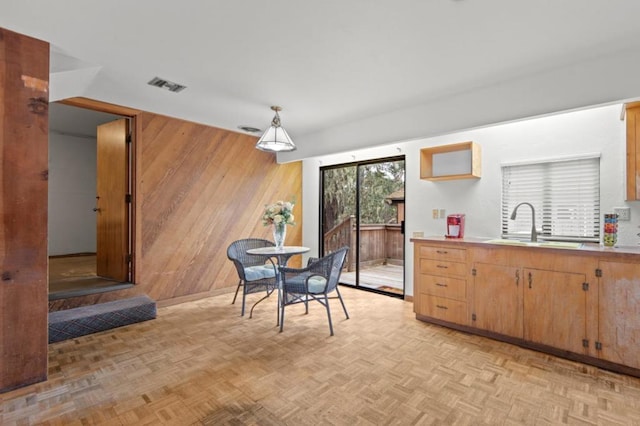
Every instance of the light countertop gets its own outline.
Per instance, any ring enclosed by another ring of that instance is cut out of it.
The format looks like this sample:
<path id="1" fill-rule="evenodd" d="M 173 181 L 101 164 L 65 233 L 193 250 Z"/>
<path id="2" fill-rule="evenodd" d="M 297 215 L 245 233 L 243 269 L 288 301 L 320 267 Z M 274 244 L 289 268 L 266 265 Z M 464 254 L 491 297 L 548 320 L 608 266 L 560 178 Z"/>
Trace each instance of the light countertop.
<path id="1" fill-rule="evenodd" d="M 459 239 L 457 238 L 448 238 L 444 236 L 428 236 L 426 237 L 413 237 L 409 240 L 414 243 L 419 242 L 437 242 L 455 245 L 462 245 L 485 246 L 521 249 L 548 250 L 556 250 L 574 252 L 582 254 L 593 253 L 604 254 L 608 253 L 615 254 L 621 254 L 640 255 L 640 246 L 622 246 L 606 247 L 600 244 L 594 243 L 584 243 L 579 247 L 565 247 L 553 246 L 553 242 L 547 242 L 548 245 L 541 241 L 542 245 L 535 246 L 515 243 L 511 244 L 500 243 L 494 242 L 500 238 L 482 237 L 476 237 L 472 236 Z"/>

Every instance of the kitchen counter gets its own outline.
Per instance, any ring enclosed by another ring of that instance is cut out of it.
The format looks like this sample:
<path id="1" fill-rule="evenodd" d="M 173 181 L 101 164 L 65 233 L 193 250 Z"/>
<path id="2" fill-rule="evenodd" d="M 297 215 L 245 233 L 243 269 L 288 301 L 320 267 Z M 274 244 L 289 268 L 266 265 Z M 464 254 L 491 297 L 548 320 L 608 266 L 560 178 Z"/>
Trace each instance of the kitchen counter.
<path id="1" fill-rule="evenodd" d="M 564 247 L 554 247 L 550 245 L 541 245 L 535 246 L 515 244 L 496 243 L 491 241 L 499 240 L 499 238 L 483 237 L 467 237 L 460 239 L 441 236 L 430 236 L 426 237 L 413 237 L 409 240 L 414 243 L 419 242 L 436 242 L 462 246 L 497 247 L 538 250 L 559 250 L 565 252 L 574 252 L 574 254 L 592 254 L 596 255 L 609 254 L 632 255 L 640 255 L 640 246 L 620 246 L 608 247 L 595 243 L 583 243 L 580 248 Z"/>
<path id="2" fill-rule="evenodd" d="M 414 248 L 414 309 L 417 319 L 484 336 L 640 377 L 640 251 L 640 247 L 604 247 L 597 244 L 583 244 L 578 247 L 562 247 L 504 243 L 500 240 L 478 237 L 452 239 L 440 236 L 410 238 Z"/>

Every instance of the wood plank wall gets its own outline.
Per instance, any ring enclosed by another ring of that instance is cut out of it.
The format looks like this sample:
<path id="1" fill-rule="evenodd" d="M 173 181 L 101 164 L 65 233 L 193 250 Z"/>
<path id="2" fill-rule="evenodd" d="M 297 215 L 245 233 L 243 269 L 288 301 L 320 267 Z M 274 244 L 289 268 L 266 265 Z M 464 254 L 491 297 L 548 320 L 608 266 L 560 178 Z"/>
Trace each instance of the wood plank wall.
<path id="1" fill-rule="evenodd" d="M 287 244 L 300 245 L 302 240 L 301 163 L 278 165 L 274 154 L 261 152 L 255 148 L 256 138 L 254 137 L 144 112 L 137 117 L 139 131 L 137 171 L 139 186 L 136 199 L 140 236 L 138 243 L 138 268 L 140 287 L 151 297 L 158 301 L 208 292 L 225 287 L 236 287 L 237 274 L 226 256 L 226 248 L 234 240 L 251 236 L 272 239 L 271 230 L 262 225 L 260 219 L 264 205 L 282 199 L 296 199 L 297 203 L 293 213 L 298 213 L 298 226 L 288 227 Z"/>
<path id="2" fill-rule="evenodd" d="M 295 212 L 297 225 L 288 227 L 286 245 L 302 245 L 302 162 L 278 165 L 275 154 L 266 153 L 255 149 L 256 137 L 144 112 L 136 115 L 135 166 L 137 179 L 135 200 L 136 208 L 136 246 L 134 255 L 137 285 L 133 289 L 49 302 L 50 311 L 103 302 L 143 293 L 164 304 L 205 297 L 235 288 L 237 284 L 237 273 L 226 256 L 226 248 L 234 240 L 247 237 L 260 237 L 272 240 L 271 229 L 262 225 L 260 219 L 264 205 L 280 200 L 296 200 Z M 300 266 L 299 256 L 291 259 L 291 266 Z"/>
<path id="3" fill-rule="evenodd" d="M 47 207 L 48 151 L 48 103 L 49 47 L 47 43 L 0 28 L 0 159 L 2 166 L 0 176 L 0 210 L 2 221 L 0 228 L 0 262 L 2 267 L 0 285 L 0 392 L 46 379 L 47 375 Z"/>

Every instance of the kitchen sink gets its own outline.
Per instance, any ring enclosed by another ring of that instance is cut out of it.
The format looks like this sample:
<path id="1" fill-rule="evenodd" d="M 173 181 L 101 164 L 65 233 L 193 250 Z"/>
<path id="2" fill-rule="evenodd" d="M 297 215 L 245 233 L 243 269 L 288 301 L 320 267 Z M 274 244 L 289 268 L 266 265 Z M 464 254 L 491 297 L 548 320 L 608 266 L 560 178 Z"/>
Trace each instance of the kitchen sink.
<path id="1" fill-rule="evenodd" d="M 581 248 L 583 244 L 578 242 L 564 241 L 540 241 L 536 242 L 513 239 L 494 239 L 485 241 L 485 243 L 493 244 L 532 247 L 562 248 L 573 249 L 577 249 Z"/>
<path id="2" fill-rule="evenodd" d="M 544 241 L 538 244 L 541 247 L 564 248 L 577 249 L 583 247 L 583 243 L 566 241 Z"/>
<path id="3" fill-rule="evenodd" d="M 533 242 L 520 240 L 508 239 L 491 239 L 484 242 L 490 244 L 511 245 L 525 246 L 529 245 L 536 245 L 540 244 L 537 242 Z"/>

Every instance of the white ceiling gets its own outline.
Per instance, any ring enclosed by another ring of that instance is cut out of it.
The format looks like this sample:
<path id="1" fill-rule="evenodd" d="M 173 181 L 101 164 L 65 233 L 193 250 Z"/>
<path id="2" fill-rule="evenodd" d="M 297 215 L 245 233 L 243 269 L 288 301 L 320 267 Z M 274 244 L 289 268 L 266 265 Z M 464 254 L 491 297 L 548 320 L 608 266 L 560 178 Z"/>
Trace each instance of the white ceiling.
<path id="1" fill-rule="evenodd" d="M 541 114 L 640 97 L 640 81 L 635 77 L 640 66 L 640 0 L 316 0 L 196 0 L 181 2 L 163 0 L 111 1 L 61 0 L 0 0 L 0 26 L 52 43 L 51 73 L 51 101 L 79 95 L 234 130 L 241 124 L 266 129 L 272 117 L 269 105 L 282 105 L 281 122 L 296 143 L 299 150 L 278 156 L 283 161 L 453 131 Z M 146 84 L 154 75 L 188 86 L 180 94 L 154 88 Z"/>

